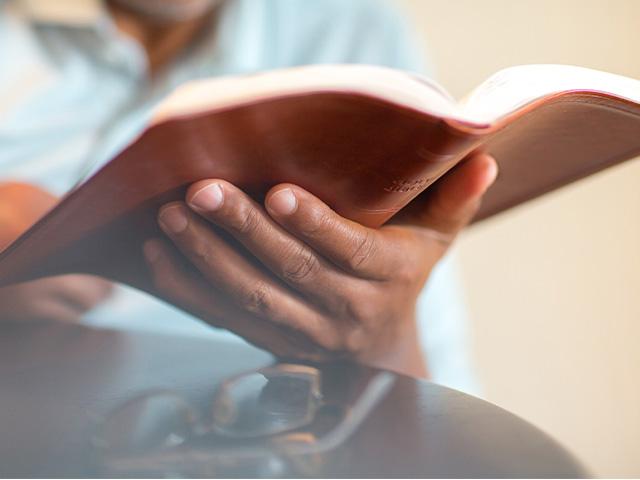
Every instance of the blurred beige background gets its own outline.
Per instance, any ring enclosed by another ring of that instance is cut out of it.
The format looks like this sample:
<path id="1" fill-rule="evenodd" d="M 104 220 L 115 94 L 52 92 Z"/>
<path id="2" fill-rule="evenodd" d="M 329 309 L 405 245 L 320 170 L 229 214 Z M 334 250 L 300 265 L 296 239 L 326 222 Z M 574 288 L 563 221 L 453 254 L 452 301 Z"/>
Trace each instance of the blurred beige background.
<path id="1" fill-rule="evenodd" d="M 459 248 L 468 301 L 473 317 L 475 359 L 487 399 L 525 418 L 557 438 L 587 464 L 597 476 L 640 476 L 640 269 L 640 159 L 594 176 L 473 228 L 462 238 Z M 435 64 L 438 81 L 458 98 L 499 69 L 521 63 L 570 63 L 640 78 L 640 0 L 397 0 L 408 11 Z"/>

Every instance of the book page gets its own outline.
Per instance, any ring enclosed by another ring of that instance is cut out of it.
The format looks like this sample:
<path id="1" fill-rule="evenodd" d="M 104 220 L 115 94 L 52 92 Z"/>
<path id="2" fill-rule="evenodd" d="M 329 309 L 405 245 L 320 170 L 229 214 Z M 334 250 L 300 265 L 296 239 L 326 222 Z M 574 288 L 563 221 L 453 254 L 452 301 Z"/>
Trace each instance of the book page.
<path id="1" fill-rule="evenodd" d="M 543 64 L 539 65 L 527 65 L 512 67 L 498 72 L 485 81 L 460 102 L 461 113 L 466 120 L 482 123 L 491 123 L 537 99 L 563 92 L 582 91 L 612 94 L 632 101 L 640 103 L 640 81 L 622 76 L 581 67 L 562 65 Z"/>
<path id="2" fill-rule="evenodd" d="M 246 75 L 220 77 L 190 82 L 180 87 L 158 106 L 153 119 L 153 124 L 172 117 L 193 114 L 281 96 L 296 94 L 328 92 L 347 92 L 365 94 L 439 116 L 448 117 L 452 116 L 459 110 L 455 101 L 440 85 L 428 78 L 420 75 L 379 66 L 361 65 L 313 65 L 276 70 Z"/>

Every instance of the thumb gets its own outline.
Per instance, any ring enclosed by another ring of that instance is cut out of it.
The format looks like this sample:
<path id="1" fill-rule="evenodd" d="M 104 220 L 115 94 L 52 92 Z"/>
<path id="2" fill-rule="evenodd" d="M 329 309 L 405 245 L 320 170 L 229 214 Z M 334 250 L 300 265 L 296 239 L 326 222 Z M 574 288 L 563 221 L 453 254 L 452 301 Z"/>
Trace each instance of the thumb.
<path id="1" fill-rule="evenodd" d="M 469 223 L 477 211 L 483 195 L 495 180 L 498 172 L 497 164 L 494 158 L 487 154 L 472 154 L 458 164 L 425 193 L 424 197 L 415 202 L 400 219 L 404 223 L 408 223 L 432 230 L 452 239 L 459 231 Z"/>

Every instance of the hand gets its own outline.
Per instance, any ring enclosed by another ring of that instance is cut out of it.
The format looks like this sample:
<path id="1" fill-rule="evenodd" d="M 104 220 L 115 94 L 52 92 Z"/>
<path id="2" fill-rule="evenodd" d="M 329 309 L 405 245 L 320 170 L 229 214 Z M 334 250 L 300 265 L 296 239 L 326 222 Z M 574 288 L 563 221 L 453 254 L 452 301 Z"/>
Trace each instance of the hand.
<path id="1" fill-rule="evenodd" d="M 476 155 L 462 162 L 393 222 L 378 229 L 367 228 L 338 215 L 312 194 L 294 185 L 284 184 L 275 187 L 267 194 L 264 209 L 235 186 L 222 180 L 203 180 L 192 185 L 187 192 L 186 203 L 176 202 L 164 206 L 159 213 L 159 223 L 171 242 L 154 239 L 147 242 L 144 249 L 158 290 L 175 302 L 217 326 L 236 332 L 247 340 L 280 356 L 317 360 L 346 356 L 371 364 L 415 375 L 425 375 L 425 369 L 418 344 L 415 311 L 416 301 L 433 267 L 447 250 L 457 234 L 472 218 L 484 193 L 496 176 L 496 164 L 490 156 Z"/>
<path id="2" fill-rule="evenodd" d="M 0 321 L 37 321 L 41 320 L 67 322 L 79 322 L 83 314 L 101 302 L 108 298 L 112 290 L 112 284 L 104 279 L 87 275 L 65 275 L 42 279 L 6 287 L 0 289 Z"/>
<path id="3" fill-rule="evenodd" d="M 85 275 L 66 275 L 43 279 L 2 288 L 0 288 L 0 320 L 20 321 L 27 320 L 55 320 L 67 322 L 79 321 L 82 314 L 108 297 L 112 289 L 111 283 L 99 278 Z M 16 183 L 0 184 L 0 250 L 7 246 L 57 203 L 57 199 L 47 192 L 32 185 Z"/>
<path id="4" fill-rule="evenodd" d="M 0 184 L 0 251 L 14 241 L 17 237 L 31 226 L 51 208 L 57 203 L 56 197 L 37 187 L 27 184 L 13 182 Z"/>

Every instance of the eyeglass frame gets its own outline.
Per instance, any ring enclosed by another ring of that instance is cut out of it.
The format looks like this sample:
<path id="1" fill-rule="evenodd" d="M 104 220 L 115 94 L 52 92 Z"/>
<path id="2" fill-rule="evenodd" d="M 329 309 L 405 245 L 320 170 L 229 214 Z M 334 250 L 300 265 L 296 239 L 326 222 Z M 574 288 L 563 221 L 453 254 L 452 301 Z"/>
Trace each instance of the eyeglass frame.
<path id="1" fill-rule="evenodd" d="M 289 463 L 297 457 L 321 454 L 333 450 L 350 437 L 395 383 L 395 374 L 383 371 L 376 371 L 368 380 L 366 385 L 357 398 L 344 412 L 342 419 L 335 427 L 317 439 L 313 433 L 290 430 L 262 437 L 243 437 L 247 444 L 202 449 L 191 445 L 191 440 L 205 438 L 211 433 L 219 437 L 221 433 L 212 426 L 205 426 L 199 417 L 202 409 L 196 407 L 177 390 L 161 389 L 146 392 L 125 402 L 101 419 L 104 425 L 121 410 L 139 401 L 159 395 L 171 395 L 184 405 L 186 411 L 192 414 L 190 435 L 180 444 L 155 451 L 139 453 L 133 455 L 119 454 L 108 457 L 102 457 L 101 467 L 109 473 L 126 474 L 157 472 L 197 472 L 196 474 L 215 471 L 218 465 L 234 461 L 239 462 L 270 458 Z M 288 363 L 282 363 L 230 376 L 219 384 L 214 393 L 214 400 L 220 391 L 239 379 L 257 373 L 282 373 L 282 369 L 291 369 L 288 373 L 313 372 L 312 397 L 316 403 L 314 415 L 325 403 L 321 392 L 322 370 L 307 365 Z M 91 444 L 95 448 L 100 449 L 101 445 L 94 433 Z M 234 438 L 223 434 L 221 438 Z"/>

